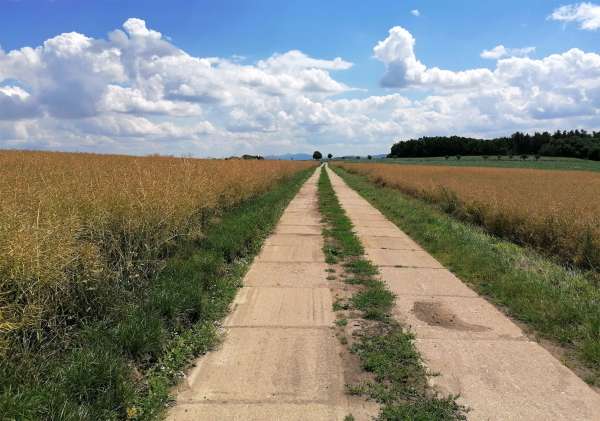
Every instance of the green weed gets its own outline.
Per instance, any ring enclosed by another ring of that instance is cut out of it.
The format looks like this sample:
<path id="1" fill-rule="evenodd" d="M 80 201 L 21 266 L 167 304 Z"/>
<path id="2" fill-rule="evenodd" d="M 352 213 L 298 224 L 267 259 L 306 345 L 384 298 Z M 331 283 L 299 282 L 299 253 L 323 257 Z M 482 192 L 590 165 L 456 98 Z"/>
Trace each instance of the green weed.
<path id="1" fill-rule="evenodd" d="M 349 301 L 335 300 L 334 311 L 351 309 L 361 310 L 363 318 L 377 322 L 371 327 L 359 330 L 359 339 L 353 344 L 351 351 L 358 355 L 365 370 L 374 374 L 374 380 L 361 383 L 348 385 L 348 393 L 368 396 L 381 404 L 380 420 L 464 420 L 465 409 L 456 403 L 455 397 L 440 397 L 427 386 L 427 373 L 413 342 L 413 336 L 394 321 L 390 314 L 394 304 L 395 296 L 386 288 L 385 283 L 375 278 L 378 273 L 377 268 L 370 262 L 364 258 L 364 250 L 358 238 L 352 231 L 352 224 L 342 208 L 336 196 L 326 171 L 323 169 L 319 182 L 319 197 L 320 209 L 329 228 L 324 230 L 326 241 L 325 249 L 334 247 L 340 250 L 338 254 L 345 270 L 352 276 L 345 279 L 345 283 L 362 286 Z M 340 318 L 335 323 L 341 327 L 346 325 L 348 319 Z M 343 344 L 347 343 L 347 339 L 343 335 L 340 339 Z"/>

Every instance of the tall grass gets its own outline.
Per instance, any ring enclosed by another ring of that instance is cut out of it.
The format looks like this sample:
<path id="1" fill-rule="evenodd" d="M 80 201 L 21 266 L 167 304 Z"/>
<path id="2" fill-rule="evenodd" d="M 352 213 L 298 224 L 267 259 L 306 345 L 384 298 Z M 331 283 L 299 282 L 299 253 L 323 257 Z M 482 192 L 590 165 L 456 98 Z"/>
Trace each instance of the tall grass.
<path id="1" fill-rule="evenodd" d="M 275 161 L 207 160 L 149 157 L 145 158 L 59 153 L 0 151 L 0 357 L 45 345 L 84 324 L 104 317 L 112 309 L 116 297 L 129 294 L 133 297 L 146 288 L 181 239 L 191 240 L 203 238 L 205 226 L 224 210 L 269 189 L 277 181 L 311 165 L 310 163 Z"/>
<path id="2" fill-rule="evenodd" d="M 592 172 L 572 171 L 545 171 L 525 169 L 465 168 L 436 166 L 368 164 L 338 164 L 350 172 L 367 175 L 371 181 L 383 186 L 393 187 L 411 195 L 439 205 L 444 211 L 460 219 L 485 227 L 489 232 L 517 243 L 529 245 L 549 255 L 556 256 L 564 263 L 580 267 L 600 269 L 600 174 Z"/>

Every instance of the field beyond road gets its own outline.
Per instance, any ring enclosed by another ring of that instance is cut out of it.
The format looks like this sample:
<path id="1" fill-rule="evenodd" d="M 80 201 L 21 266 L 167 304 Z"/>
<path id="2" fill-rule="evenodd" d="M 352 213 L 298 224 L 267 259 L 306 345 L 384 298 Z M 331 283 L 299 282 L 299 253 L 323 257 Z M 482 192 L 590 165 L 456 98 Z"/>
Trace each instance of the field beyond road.
<path id="1" fill-rule="evenodd" d="M 600 268 L 600 174 L 594 172 L 574 171 L 543 171 L 528 169 L 502 169 L 498 168 L 403 165 L 335 163 L 346 170 L 364 175 L 377 184 L 396 188 L 408 194 L 439 205 L 443 210 L 460 219 L 483 226 L 491 233 L 521 244 L 527 244 L 549 255 L 556 256 L 566 263 L 585 268 Z"/>
<path id="2" fill-rule="evenodd" d="M 525 168 L 551 170 L 562 170 L 591 171 L 600 172 L 600 161 L 595 161 L 575 158 L 553 157 L 541 157 L 537 159 L 533 156 L 527 154 L 527 159 L 522 159 L 520 156 L 516 155 L 511 158 L 507 156 L 489 156 L 486 158 L 482 156 L 462 156 L 458 159 L 456 156 L 442 157 L 412 158 L 392 158 L 376 159 L 371 162 L 376 163 L 394 164 L 405 165 L 427 165 L 461 167 L 486 167 L 509 168 Z M 360 162 L 355 160 L 351 160 L 351 162 Z"/>

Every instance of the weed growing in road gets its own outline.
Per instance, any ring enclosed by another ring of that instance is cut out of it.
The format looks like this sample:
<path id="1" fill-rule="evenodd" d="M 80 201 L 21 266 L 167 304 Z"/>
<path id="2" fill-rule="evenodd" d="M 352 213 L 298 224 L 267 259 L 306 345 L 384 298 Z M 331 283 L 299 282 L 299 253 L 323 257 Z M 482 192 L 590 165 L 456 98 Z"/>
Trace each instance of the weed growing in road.
<path id="1" fill-rule="evenodd" d="M 426 369 L 413 343 L 413 336 L 390 316 L 390 312 L 394 304 L 394 295 L 386 288 L 385 283 L 375 277 L 379 272 L 364 256 L 364 250 L 358 238 L 352 231 L 352 224 L 342 208 L 336 196 L 326 171 L 323 169 L 319 181 L 319 200 L 320 210 L 328 226 L 323 232 L 326 240 L 324 251 L 335 250 L 335 263 L 341 264 L 348 276 L 345 281 L 349 284 L 359 286 L 358 291 L 348 300 L 336 300 L 333 310 L 360 312 L 363 319 L 360 330 L 354 333 L 350 343 L 351 351 L 359 357 L 364 370 L 372 374 L 372 380 L 348 385 L 349 393 L 363 395 L 375 400 L 381 405 L 380 420 L 464 420 L 465 409 L 456 403 L 455 397 L 441 397 L 428 386 Z M 348 325 L 348 319 L 342 315 L 335 323 L 341 330 Z M 346 335 L 339 335 L 343 344 L 349 343 Z M 355 419 L 350 415 L 345 418 L 349 420 Z"/>

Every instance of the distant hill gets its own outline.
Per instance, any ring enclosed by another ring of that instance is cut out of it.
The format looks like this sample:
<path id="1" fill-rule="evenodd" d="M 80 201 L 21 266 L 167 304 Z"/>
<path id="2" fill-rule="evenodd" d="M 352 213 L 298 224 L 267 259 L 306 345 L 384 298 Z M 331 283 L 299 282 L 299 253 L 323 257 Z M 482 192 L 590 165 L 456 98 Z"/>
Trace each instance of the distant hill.
<path id="1" fill-rule="evenodd" d="M 298 153 L 294 154 L 290 154 L 276 155 L 268 156 L 264 157 L 267 159 L 276 160 L 312 160 L 312 154 L 302 153 Z"/>

